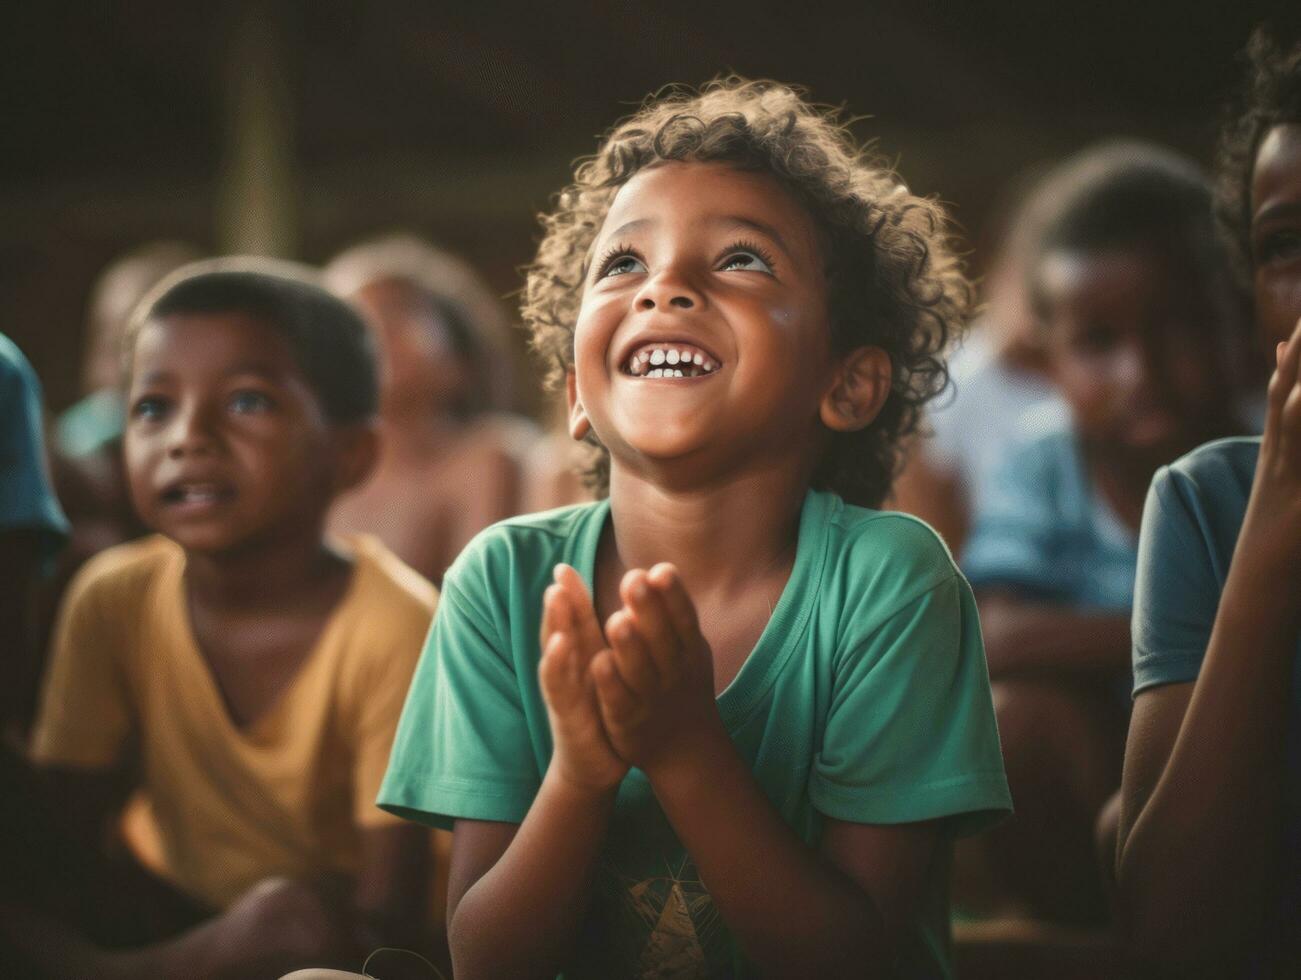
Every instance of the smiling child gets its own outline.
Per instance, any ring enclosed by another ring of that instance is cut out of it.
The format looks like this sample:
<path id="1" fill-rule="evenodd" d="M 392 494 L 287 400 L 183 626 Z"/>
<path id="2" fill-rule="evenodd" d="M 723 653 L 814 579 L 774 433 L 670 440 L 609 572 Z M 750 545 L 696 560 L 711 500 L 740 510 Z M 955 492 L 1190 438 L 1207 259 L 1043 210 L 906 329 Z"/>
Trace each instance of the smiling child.
<path id="1" fill-rule="evenodd" d="M 145 793 L 161 845 L 164 876 L 209 920 L 191 933 L 134 953 L 126 967 L 111 955 L 53 965 L 56 975 L 256 976 L 380 937 L 407 936 L 421 913 L 428 838 L 373 807 L 415 655 L 435 605 L 435 590 L 372 539 L 358 539 L 344 552 L 322 535 L 326 513 L 335 496 L 364 477 L 374 457 L 375 370 L 364 327 L 355 313 L 290 265 L 222 261 L 185 267 L 147 299 L 129 335 L 125 464 L 135 507 L 157 536 L 105 551 L 78 574 L 62 610 L 31 753 L 85 841 L 97 840 L 114 801 L 135 786 Z M 323 911 L 342 894 L 345 919 L 330 927 Z"/>
<path id="2" fill-rule="evenodd" d="M 1293 977 L 1301 975 L 1301 621 L 1301 41 L 1294 35 L 1288 47 L 1261 30 L 1249 44 L 1250 70 L 1242 111 L 1224 133 L 1221 157 L 1221 210 L 1253 294 L 1257 325 L 1275 356 L 1263 437 L 1218 440 L 1189 453 L 1155 475 L 1144 511 L 1133 624 L 1134 706 L 1125 762 L 1117 869 L 1122 917 L 1135 949 L 1171 976 Z"/>
<path id="3" fill-rule="evenodd" d="M 937 353 L 964 312 L 968 295 L 939 208 L 911 194 L 881 162 L 865 156 L 835 122 L 777 83 L 729 80 L 659 99 L 614 129 L 560 197 L 526 286 L 525 318 L 568 403 L 571 435 L 591 444 L 597 503 L 506 521 L 481 534 L 454 564 L 406 706 L 380 802 L 393 812 L 454 830 L 448 923 L 457 976 L 856 976 L 893 968 L 911 977 L 948 975 L 947 877 L 952 836 L 977 830 L 1009 809 L 974 602 L 942 543 L 915 518 L 874 510 L 890 486 L 899 443 L 945 378 Z"/>

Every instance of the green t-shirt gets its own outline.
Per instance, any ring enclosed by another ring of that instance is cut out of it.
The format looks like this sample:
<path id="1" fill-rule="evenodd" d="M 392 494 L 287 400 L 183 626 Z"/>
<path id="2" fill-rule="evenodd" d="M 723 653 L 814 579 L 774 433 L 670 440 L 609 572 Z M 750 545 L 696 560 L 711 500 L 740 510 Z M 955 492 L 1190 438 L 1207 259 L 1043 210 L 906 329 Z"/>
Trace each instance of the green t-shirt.
<path id="1" fill-rule="evenodd" d="M 946 817 L 952 834 L 974 833 L 1010 810 L 973 594 L 934 532 L 913 517 L 850 507 L 833 494 L 810 492 L 802 509 L 796 558 L 791 576 L 755 648 L 717 703 L 723 722 L 768 798 L 805 842 L 817 846 L 825 816 L 866 824 L 890 824 Z M 394 813 L 446 829 L 457 819 L 521 822 L 536 795 L 553 748 L 537 674 L 541 600 L 556 563 L 571 563 L 591 586 L 597 547 L 610 512 L 608 501 L 507 520 L 478 535 L 447 573 L 439 607 L 401 719 L 378 804 Z M 573 976 L 635 977 L 740 976 L 750 974 L 688 856 L 658 805 L 645 775 L 634 768 L 620 787 L 596 885 L 598 892 Z M 916 934 L 905 945 L 900 976 L 948 976 L 948 845 L 935 863 Z"/>

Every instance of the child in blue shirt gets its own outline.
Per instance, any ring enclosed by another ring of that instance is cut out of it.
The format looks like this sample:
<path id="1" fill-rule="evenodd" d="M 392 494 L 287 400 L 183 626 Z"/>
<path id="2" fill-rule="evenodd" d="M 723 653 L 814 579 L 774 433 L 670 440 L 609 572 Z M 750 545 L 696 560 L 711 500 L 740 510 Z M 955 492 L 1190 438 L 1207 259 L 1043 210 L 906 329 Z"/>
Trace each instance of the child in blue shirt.
<path id="1" fill-rule="evenodd" d="M 1134 707 L 1125 763 L 1117 870 L 1123 919 L 1136 951 L 1177 975 L 1296 977 L 1301 974 L 1301 641 L 1301 42 L 1284 49 L 1259 32 L 1248 49 L 1253 65 L 1243 112 L 1225 133 L 1222 149 L 1222 211 L 1253 289 L 1257 323 L 1276 354 L 1263 438 L 1219 440 L 1198 449 L 1155 475 L 1143 517 L 1133 623 Z"/>
<path id="2" fill-rule="evenodd" d="M 968 296 L 939 207 L 912 195 L 880 161 L 863 155 L 841 127 L 780 84 L 732 79 L 657 100 L 614 129 L 560 197 L 529 275 L 524 310 L 536 344 L 567 396 L 571 434 L 590 443 L 599 502 L 504 522 L 482 533 L 454 563 L 399 729 L 379 802 L 394 812 L 455 830 L 447 905 L 456 976 L 845 976 L 892 969 L 911 977 L 948 976 L 947 877 L 952 837 L 978 829 L 1009 809 L 973 597 L 936 535 L 914 518 L 874 510 L 889 488 L 900 441 L 945 378 L 939 353 Z"/>
<path id="3" fill-rule="evenodd" d="M 1094 148 L 1065 163 L 1045 183 L 1027 282 L 1052 377 L 1067 409 L 1019 420 L 1028 436 L 1000 469 L 964 552 L 962 564 L 979 600 L 999 726 L 1018 817 L 987 838 L 1008 895 L 1042 918 L 1075 923 L 1099 922 L 1105 914 L 1104 885 L 1094 853 L 1094 821 L 1119 784 L 1129 686 L 1129 628 L 1139 519 L 1148 482 L 1156 468 L 1209 438 L 1242 432 L 1234 416 L 1234 370 L 1246 335 L 1226 253 L 1216 240 L 1210 183 L 1192 163 L 1154 146 L 1121 143 Z"/>

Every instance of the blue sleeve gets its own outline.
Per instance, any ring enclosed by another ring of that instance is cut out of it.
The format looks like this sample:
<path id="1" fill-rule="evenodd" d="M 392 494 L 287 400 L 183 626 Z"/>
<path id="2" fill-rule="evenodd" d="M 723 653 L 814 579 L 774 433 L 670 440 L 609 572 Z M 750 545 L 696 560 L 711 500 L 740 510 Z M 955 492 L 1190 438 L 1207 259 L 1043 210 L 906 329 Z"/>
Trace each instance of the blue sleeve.
<path id="1" fill-rule="evenodd" d="M 41 396 L 39 382 L 19 350 L 0 334 L 0 530 L 29 529 L 43 532 L 47 554 L 52 554 L 62 543 L 68 533 L 68 525 L 50 485 L 44 449 Z"/>
<path id="2" fill-rule="evenodd" d="M 1061 565 L 1055 552 L 1054 541 L 1059 520 L 1053 506 L 1051 460 L 1044 444 L 1037 442 L 1022 447 L 1009 455 L 996 471 L 991 490 L 982 504 L 983 511 L 973 515 L 972 531 L 962 553 L 961 568 L 974 589 L 1004 588 L 1045 598 L 1061 598 L 1068 590 L 1061 580 Z"/>
<path id="3" fill-rule="evenodd" d="M 1199 673 L 1217 613 L 1222 586 L 1217 575 L 1211 546 L 1199 517 L 1202 510 L 1190 484 L 1167 467 L 1158 472 L 1149 491 L 1142 520 L 1132 624 L 1134 693 L 1155 686 L 1194 680 Z"/>

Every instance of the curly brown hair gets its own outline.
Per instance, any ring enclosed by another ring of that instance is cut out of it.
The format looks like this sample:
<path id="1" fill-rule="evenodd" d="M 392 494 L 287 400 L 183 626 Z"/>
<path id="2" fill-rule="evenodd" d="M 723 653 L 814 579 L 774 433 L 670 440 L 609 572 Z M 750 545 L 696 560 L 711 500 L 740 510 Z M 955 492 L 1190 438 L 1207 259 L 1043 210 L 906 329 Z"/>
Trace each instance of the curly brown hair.
<path id="1" fill-rule="evenodd" d="M 1242 93 L 1227 113 L 1218 148 L 1216 210 L 1233 248 L 1236 269 L 1244 279 L 1249 279 L 1254 265 L 1250 239 L 1251 217 L 1251 187 L 1256 157 L 1265 136 L 1277 125 L 1301 123 L 1301 40 L 1294 37 L 1287 47 L 1264 26 L 1254 31 L 1244 51 L 1247 71 Z"/>
<path id="2" fill-rule="evenodd" d="M 533 263 L 528 266 L 522 313 L 534 348 L 548 368 L 547 386 L 558 389 L 573 366 L 575 328 L 592 246 L 617 191 L 641 170 L 667 161 L 720 162 L 771 174 L 813 216 L 824 246 L 833 350 L 840 354 L 868 344 L 888 353 L 893 370 L 891 394 L 873 424 L 858 432 L 835 433 L 812 478 L 814 488 L 830 490 L 854 505 L 877 507 L 887 495 L 899 462 L 901 442 L 918 427 L 921 407 L 949 383 L 942 352 L 969 312 L 971 293 L 959 260 L 949 219 L 939 203 L 913 195 L 876 151 L 855 142 L 838 110 L 812 105 L 794 88 L 771 81 L 726 77 L 697 90 L 676 86 L 649 98 L 638 112 L 613 126 L 594 156 L 577 161 L 573 183 L 559 193 L 553 212 L 540 217 L 545 231 Z M 589 433 L 593 454 L 586 481 L 599 496 L 608 492 L 609 452 Z"/>

